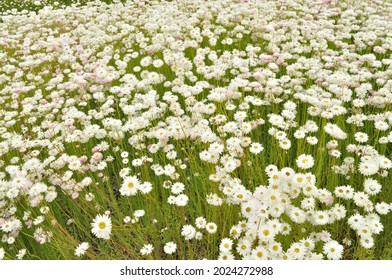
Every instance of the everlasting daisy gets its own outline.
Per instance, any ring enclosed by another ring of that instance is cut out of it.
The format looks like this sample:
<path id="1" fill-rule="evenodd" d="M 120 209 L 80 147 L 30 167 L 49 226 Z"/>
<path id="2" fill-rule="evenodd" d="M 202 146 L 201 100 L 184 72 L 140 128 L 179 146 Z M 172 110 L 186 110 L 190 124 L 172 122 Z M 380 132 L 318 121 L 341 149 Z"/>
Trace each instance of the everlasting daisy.
<path id="1" fill-rule="evenodd" d="M 361 207 L 366 207 L 371 201 L 369 199 L 369 195 L 367 193 L 361 192 L 355 192 L 353 196 L 354 203 L 358 206 Z"/>
<path id="2" fill-rule="evenodd" d="M 370 176 L 375 174 L 378 172 L 379 168 L 378 164 L 376 162 L 372 161 L 364 162 L 363 160 L 359 165 L 359 169 L 360 173 L 366 176 Z"/>
<path id="3" fill-rule="evenodd" d="M 207 223 L 204 217 L 198 217 L 197 219 L 196 217 L 195 223 L 197 228 L 200 229 L 204 229 L 206 227 Z"/>
<path id="4" fill-rule="evenodd" d="M 299 156 L 296 161 L 298 167 L 304 169 L 308 169 L 314 166 L 314 160 L 312 156 L 310 155 L 303 154 Z"/>
<path id="5" fill-rule="evenodd" d="M 191 225 L 184 225 L 182 228 L 181 235 L 185 237 L 185 240 L 190 240 L 194 238 L 196 233 L 196 229 Z"/>
<path id="6" fill-rule="evenodd" d="M 79 244 L 77 248 L 75 250 L 75 255 L 79 257 L 85 254 L 85 253 L 89 247 L 90 247 L 88 242 L 84 242 L 80 244 Z"/>
<path id="7" fill-rule="evenodd" d="M 120 191 L 121 195 L 127 196 L 131 196 L 136 195 L 137 192 L 140 186 L 140 182 L 139 179 L 135 176 L 131 176 L 129 177 L 125 177 L 123 184 L 119 191 Z"/>
<path id="8" fill-rule="evenodd" d="M 180 182 L 178 182 L 174 183 L 171 187 L 171 192 L 174 194 L 180 194 L 185 188 L 184 184 Z"/>
<path id="9" fill-rule="evenodd" d="M 300 224 L 305 222 L 306 220 L 306 215 L 304 211 L 296 207 L 292 207 L 289 213 L 289 217 L 292 218 L 290 219 L 296 223 Z"/>
<path id="10" fill-rule="evenodd" d="M 149 244 L 147 244 L 143 246 L 140 251 L 141 255 L 148 255 L 152 253 L 154 249 L 153 245 Z"/>
<path id="11" fill-rule="evenodd" d="M 246 238 L 242 238 L 238 243 L 236 249 L 239 254 L 243 256 L 244 256 L 250 253 L 251 252 L 251 248 L 252 244 L 250 239 Z"/>
<path id="12" fill-rule="evenodd" d="M 390 212 L 392 208 L 391 205 L 388 204 L 384 202 L 380 202 L 375 205 L 375 208 L 378 214 L 379 213 L 381 215 L 386 215 Z"/>
<path id="13" fill-rule="evenodd" d="M 79 170 L 81 166 L 81 162 L 77 159 L 78 160 L 75 160 L 71 162 L 70 162 L 68 166 L 70 170 Z"/>
<path id="14" fill-rule="evenodd" d="M 329 260 L 337 260 L 341 259 L 343 252 L 343 246 L 336 241 L 332 240 L 324 244 L 323 248 L 323 252 Z"/>
<path id="15" fill-rule="evenodd" d="M 240 235 L 242 231 L 241 227 L 237 226 L 233 226 L 230 230 L 230 236 L 235 239 L 239 238 Z"/>
<path id="16" fill-rule="evenodd" d="M 317 138 L 313 136 L 310 136 L 306 138 L 307 143 L 309 143 L 311 145 L 316 145 L 318 143 L 318 139 Z"/>
<path id="17" fill-rule="evenodd" d="M 313 215 L 313 221 L 315 225 L 324 225 L 328 223 L 329 221 L 329 214 L 327 212 L 323 211 L 316 211 Z"/>
<path id="18" fill-rule="evenodd" d="M 222 239 L 220 244 L 219 249 L 221 252 L 228 252 L 232 249 L 233 241 L 229 238 L 225 238 L 223 239 Z"/>
<path id="19" fill-rule="evenodd" d="M 380 221 L 378 220 L 373 220 L 369 222 L 369 226 L 372 232 L 372 233 L 377 234 L 379 234 L 382 230 L 383 232 L 384 227 Z"/>
<path id="20" fill-rule="evenodd" d="M 336 186 L 334 193 L 337 197 L 345 199 L 350 199 L 352 198 L 354 193 L 354 189 L 350 186 L 338 186 L 337 188 Z"/>
<path id="21" fill-rule="evenodd" d="M 205 228 L 208 233 L 213 234 L 217 231 L 217 225 L 215 223 L 211 222 L 210 222 L 206 224 Z"/>
<path id="22" fill-rule="evenodd" d="M 220 252 L 219 257 L 218 255 L 218 260 L 234 260 L 235 258 L 233 254 L 229 251 L 225 251 L 227 252 Z"/>
<path id="23" fill-rule="evenodd" d="M 313 239 L 308 237 L 308 238 L 300 240 L 300 242 L 308 251 L 312 251 L 314 249 L 315 245 L 315 243 Z"/>
<path id="24" fill-rule="evenodd" d="M 362 215 L 358 214 L 355 214 L 349 218 L 348 221 L 349 226 L 355 230 L 359 230 L 363 225 L 365 221 Z"/>
<path id="25" fill-rule="evenodd" d="M 189 199 L 187 195 L 183 194 L 178 195 L 175 199 L 175 204 L 178 206 L 182 207 L 187 205 Z"/>
<path id="26" fill-rule="evenodd" d="M 354 136 L 356 141 L 362 143 L 364 143 L 368 141 L 368 135 L 366 133 L 360 132 L 356 132 Z"/>
<path id="27" fill-rule="evenodd" d="M 176 252 L 177 246 L 174 242 L 167 242 L 164 247 L 164 252 L 167 254 L 172 254 Z"/>
<path id="28" fill-rule="evenodd" d="M 306 251 L 306 247 L 302 244 L 298 242 L 294 242 L 287 251 L 287 255 L 291 257 L 292 259 L 299 260 L 303 259 L 305 255 Z"/>
<path id="29" fill-rule="evenodd" d="M 92 232 L 96 237 L 104 239 L 109 239 L 111 234 L 112 224 L 111 220 L 108 215 L 97 215 L 93 221 L 92 226 Z"/>
<path id="30" fill-rule="evenodd" d="M 270 256 L 270 254 L 267 249 L 266 250 L 263 246 L 259 246 L 257 247 L 251 251 L 251 255 L 252 259 L 259 260 L 267 260 Z"/>
<path id="31" fill-rule="evenodd" d="M 25 249 L 21 249 L 18 251 L 18 255 L 17 253 L 16 256 L 18 260 L 22 260 L 26 254 L 27 252 L 27 250 Z M 1 255 L 0 258 L 1 260 Z"/>
<path id="32" fill-rule="evenodd" d="M 371 195 L 375 195 L 379 193 L 381 191 L 382 187 L 378 182 L 378 181 L 373 179 L 367 178 L 364 183 L 364 190 L 367 194 Z"/>
<path id="33" fill-rule="evenodd" d="M 301 139 L 305 137 L 306 136 L 304 131 L 300 130 L 298 130 L 294 133 L 294 137 L 297 139 Z"/>
<path id="34" fill-rule="evenodd" d="M 374 245 L 374 239 L 370 236 L 369 236 L 365 238 L 360 238 L 360 242 L 361 246 L 367 249 L 369 249 L 373 247 Z"/>
<path id="35" fill-rule="evenodd" d="M 379 164 L 380 168 L 387 169 L 391 169 L 392 167 L 392 161 L 384 156 L 380 156 L 379 159 Z"/>
<path id="36" fill-rule="evenodd" d="M 291 146 L 291 142 L 290 140 L 286 138 L 287 139 L 283 139 L 279 141 L 279 145 L 282 149 L 287 150 L 289 150 Z"/>
<path id="37" fill-rule="evenodd" d="M 251 144 L 249 151 L 254 154 L 259 154 L 264 149 L 261 144 L 255 142 Z"/>
<path id="38" fill-rule="evenodd" d="M 149 182 L 142 182 L 144 183 L 140 184 L 139 189 L 141 193 L 146 194 L 152 191 L 152 184 Z"/>

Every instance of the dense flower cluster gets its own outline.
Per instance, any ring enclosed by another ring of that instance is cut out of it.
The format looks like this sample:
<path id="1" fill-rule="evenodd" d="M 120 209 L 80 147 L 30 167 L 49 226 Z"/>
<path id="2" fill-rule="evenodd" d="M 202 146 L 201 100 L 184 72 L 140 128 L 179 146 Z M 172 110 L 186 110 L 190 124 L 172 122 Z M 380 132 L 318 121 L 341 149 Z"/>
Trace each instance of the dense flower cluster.
<path id="1" fill-rule="evenodd" d="M 208 0 L 148 1 L 137 0 L 108 5 L 100 2 L 58 9 L 47 5 L 37 13 L 21 12 L 4 13 L 0 22 L 0 168 L 0 258 L 22 258 L 39 254 L 27 242 L 35 242 L 43 246 L 54 240 L 66 240 L 71 256 L 101 258 L 98 247 L 112 246 L 125 258 L 157 257 L 243 259 L 338 259 L 350 257 L 351 248 L 375 248 L 377 235 L 385 231 L 382 218 L 392 210 L 390 198 L 392 125 L 392 4 L 385 1 L 321 1 L 286 0 L 272 1 Z"/>

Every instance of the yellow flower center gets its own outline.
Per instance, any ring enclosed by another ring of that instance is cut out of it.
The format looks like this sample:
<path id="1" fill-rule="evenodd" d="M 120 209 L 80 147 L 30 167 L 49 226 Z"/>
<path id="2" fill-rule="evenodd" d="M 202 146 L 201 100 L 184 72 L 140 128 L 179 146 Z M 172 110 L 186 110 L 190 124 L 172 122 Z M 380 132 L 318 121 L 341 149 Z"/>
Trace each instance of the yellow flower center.
<path id="1" fill-rule="evenodd" d="M 99 228 L 101 229 L 105 229 L 106 228 L 106 224 L 104 222 L 100 222 L 98 225 Z"/>

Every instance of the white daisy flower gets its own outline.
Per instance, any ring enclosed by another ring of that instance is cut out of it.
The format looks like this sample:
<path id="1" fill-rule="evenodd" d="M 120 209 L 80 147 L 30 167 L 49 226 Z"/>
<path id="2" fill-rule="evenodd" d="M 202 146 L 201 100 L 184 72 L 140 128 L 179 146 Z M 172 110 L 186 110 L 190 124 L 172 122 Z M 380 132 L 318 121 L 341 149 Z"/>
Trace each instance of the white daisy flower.
<path id="1" fill-rule="evenodd" d="M 104 239 L 110 239 L 111 232 L 112 228 L 112 224 L 111 220 L 108 215 L 97 215 L 93 221 L 91 225 L 92 225 L 92 229 L 91 231 L 96 237 Z"/>

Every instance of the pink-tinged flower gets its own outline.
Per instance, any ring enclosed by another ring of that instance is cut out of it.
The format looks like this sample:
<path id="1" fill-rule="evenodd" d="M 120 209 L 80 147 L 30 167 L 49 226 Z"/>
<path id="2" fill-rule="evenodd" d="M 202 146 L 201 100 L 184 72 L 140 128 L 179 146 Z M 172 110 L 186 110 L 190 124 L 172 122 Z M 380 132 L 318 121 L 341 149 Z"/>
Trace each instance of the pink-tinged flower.
<path id="1" fill-rule="evenodd" d="M 13 93 L 19 93 L 23 90 L 22 89 L 18 87 L 19 88 L 14 88 L 10 91 Z"/>
<path id="2" fill-rule="evenodd" d="M 86 80 L 80 77 L 76 79 L 76 83 L 80 85 L 87 85 L 88 83 Z"/>
<path id="3" fill-rule="evenodd" d="M 324 81 L 320 78 L 319 78 L 314 82 L 319 85 Z"/>
<path id="4" fill-rule="evenodd" d="M 27 227 L 27 228 L 31 228 L 33 224 L 33 221 L 31 220 L 26 221 L 25 223 Z"/>
<path id="5" fill-rule="evenodd" d="M 271 61 L 273 61 L 273 57 L 271 56 L 266 56 L 261 59 L 263 63 L 273 62 Z"/>
<path id="6" fill-rule="evenodd" d="M 326 200 L 326 204 L 329 206 L 332 205 L 334 200 L 332 195 L 329 195 Z"/>
<path id="7" fill-rule="evenodd" d="M 36 236 L 35 239 L 38 243 L 41 243 L 44 239 L 40 236 Z"/>
<path id="8" fill-rule="evenodd" d="M 85 156 L 80 157 L 79 160 L 81 163 L 85 163 L 88 159 L 88 157 L 84 155 Z"/>
<path id="9" fill-rule="evenodd" d="M 59 108 L 61 105 L 57 104 L 56 102 L 52 102 L 51 104 L 50 102 L 48 106 L 53 109 Z"/>
<path id="10" fill-rule="evenodd" d="M 95 152 L 91 158 L 93 162 L 94 161 L 97 162 L 101 160 L 103 157 L 102 153 L 98 152 Z"/>
<path id="11" fill-rule="evenodd" d="M 73 198 L 71 199 L 75 199 L 78 198 L 79 194 L 78 192 L 74 192 L 71 197 Z"/>
<path id="12" fill-rule="evenodd" d="M 63 181 L 59 178 L 54 178 L 51 183 L 54 185 L 60 185 L 62 182 Z"/>
<path id="13" fill-rule="evenodd" d="M 94 147 L 92 150 L 93 153 L 96 153 L 101 151 L 102 150 L 98 147 Z"/>
<path id="14" fill-rule="evenodd" d="M 54 129 L 56 126 L 57 125 L 53 123 L 49 123 L 51 124 L 48 124 L 48 128 L 50 129 Z"/>

